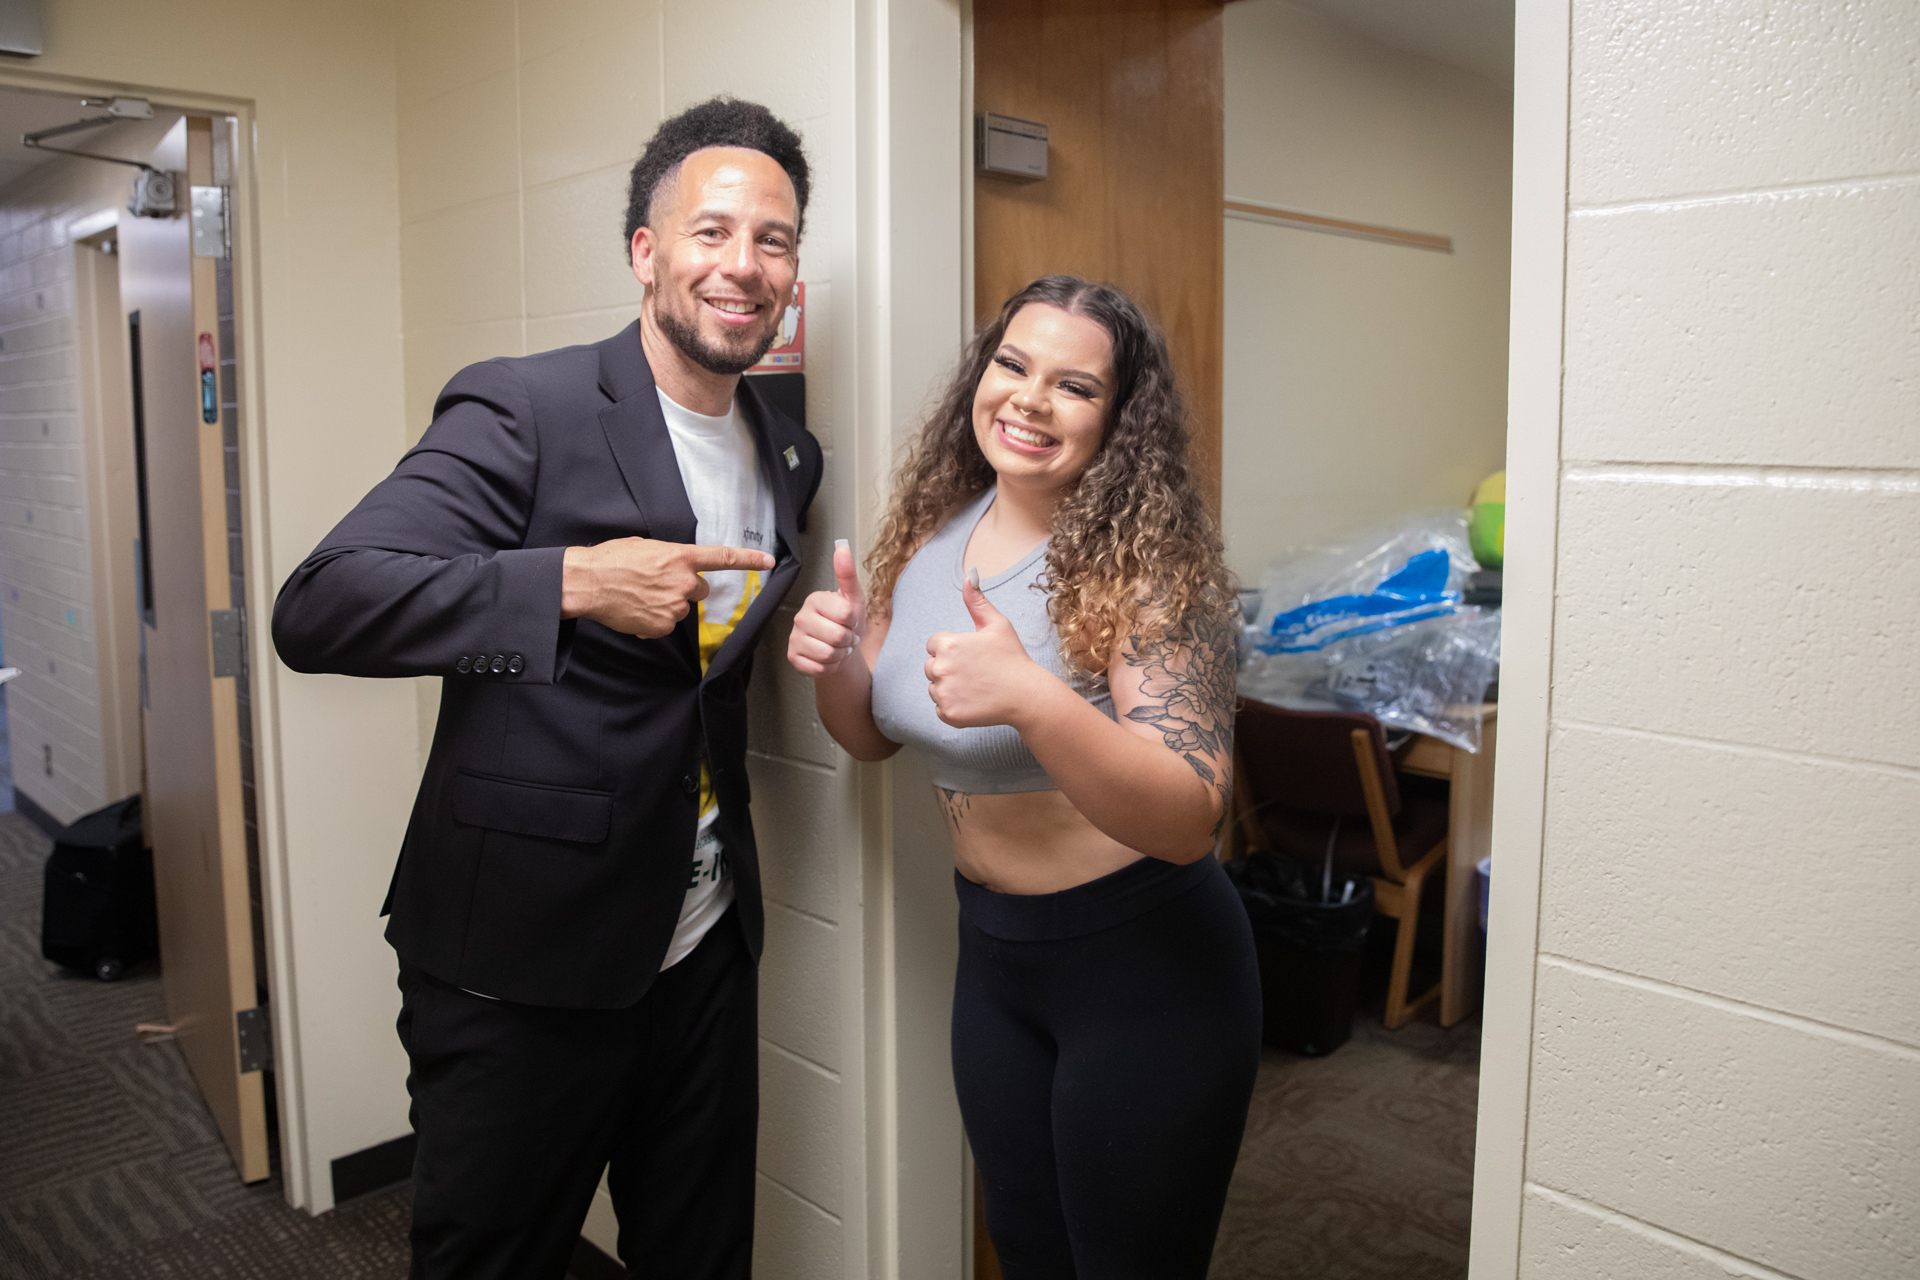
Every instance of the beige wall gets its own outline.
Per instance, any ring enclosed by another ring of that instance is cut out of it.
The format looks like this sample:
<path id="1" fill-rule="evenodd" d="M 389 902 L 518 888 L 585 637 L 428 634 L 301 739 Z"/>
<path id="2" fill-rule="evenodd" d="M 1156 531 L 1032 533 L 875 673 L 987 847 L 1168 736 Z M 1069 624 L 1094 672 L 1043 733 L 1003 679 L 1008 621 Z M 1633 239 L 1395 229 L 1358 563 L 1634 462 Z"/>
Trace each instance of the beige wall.
<path id="1" fill-rule="evenodd" d="M 1920 1268 L 1920 971 L 1912 962 L 1920 884 L 1912 829 L 1920 808 L 1920 701 L 1911 642 L 1920 625 L 1920 163 L 1920 10 L 1898 0 L 1845 6 L 1522 5 L 1516 227 L 1514 440 L 1509 495 L 1508 646 L 1496 834 L 1487 1044 L 1474 1243 L 1474 1276 L 1601 1277 L 1895 1277 Z"/>
<path id="2" fill-rule="evenodd" d="M 250 650 L 254 657 L 260 810 L 285 1173 L 290 1200 L 317 1210 L 331 1205 L 330 1160 L 406 1131 L 404 1062 L 393 1034 L 393 961 L 376 916 L 409 805 L 417 759 L 414 698 L 406 687 L 291 675 L 272 661 L 266 627 L 275 588 L 355 498 L 385 472 L 403 441 L 394 31 L 386 4 L 340 0 L 302 3 L 182 0 L 159 6 L 121 0 L 47 0 L 44 55 L 0 69 L 5 82 L 71 93 L 117 91 L 240 115 L 244 146 L 237 186 L 236 287 L 243 317 L 238 341 Z"/>
<path id="3" fill-rule="evenodd" d="M 1250 584 L 1287 546 L 1323 542 L 1425 507 L 1465 505 L 1477 481 L 1501 466 L 1505 447 L 1511 115 L 1508 89 L 1476 75 L 1384 45 L 1280 0 L 1242 0 L 1225 9 L 1227 198 L 1451 237 L 1452 255 L 1230 218 L 1226 222 L 1226 311 L 1223 521 L 1231 567 Z"/>

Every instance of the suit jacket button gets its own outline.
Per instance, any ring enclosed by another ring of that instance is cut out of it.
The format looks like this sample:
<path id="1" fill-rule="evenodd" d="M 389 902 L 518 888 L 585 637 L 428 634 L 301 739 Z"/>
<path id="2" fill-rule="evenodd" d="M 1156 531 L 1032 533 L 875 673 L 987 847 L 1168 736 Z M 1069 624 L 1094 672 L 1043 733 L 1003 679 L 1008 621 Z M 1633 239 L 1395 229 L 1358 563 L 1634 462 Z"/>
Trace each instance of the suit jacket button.
<path id="1" fill-rule="evenodd" d="M 522 656 L 517 654 L 511 657 L 507 664 L 507 671 L 511 674 L 519 674 L 524 668 L 524 662 Z"/>
<path id="2" fill-rule="evenodd" d="M 473 659 L 473 671 L 477 673 L 482 673 L 486 670 L 488 660 L 487 655 L 476 655 Z"/>
<path id="3" fill-rule="evenodd" d="M 468 673 L 471 669 L 472 664 L 470 658 L 466 656 L 461 656 L 456 664 L 456 671 L 462 674 Z"/>
<path id="4" fill-rule="evenodd" d="M 506 659 L 504 655 L 496 655 L 492 658 L 490 668 L 493 674 L 497 674 L 501 673 L 505 670 L 506 664 Z"/>
<path id="5" fill-rule="evenodd" d="M 696 796 L 699 791 L 699 780 L 697 774 L 689 773 L 682 778 L 681 783 L 683 791 L 690 796 Z"/>

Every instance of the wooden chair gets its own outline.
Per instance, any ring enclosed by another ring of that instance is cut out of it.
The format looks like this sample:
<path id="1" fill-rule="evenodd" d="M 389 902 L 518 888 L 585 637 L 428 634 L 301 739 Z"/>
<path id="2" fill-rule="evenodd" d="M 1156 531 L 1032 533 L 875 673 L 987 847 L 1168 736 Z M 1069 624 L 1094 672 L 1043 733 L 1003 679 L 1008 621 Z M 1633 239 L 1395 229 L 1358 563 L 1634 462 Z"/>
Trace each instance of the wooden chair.
<path id="1" fill-rule="evenodd" d="M 1379 721 L 1362 713 L 1292 710 L 1247 699 L 1236 718 L 1236 841 L 1249 851 L 1268 849 L 1318 865 L 1330 856 L 1335 873 L 1373 877 L 1376 912 L 1399 921 L 1385 1013 L 1386 1027 L 1399 1028 L 1440 997 L 1440 984 L 1409 1000 L 1408 989 L 1423 888 L 1437 871 L 1442 881 L 1449 850 L 1447 784 L 1396 775 Z"/>

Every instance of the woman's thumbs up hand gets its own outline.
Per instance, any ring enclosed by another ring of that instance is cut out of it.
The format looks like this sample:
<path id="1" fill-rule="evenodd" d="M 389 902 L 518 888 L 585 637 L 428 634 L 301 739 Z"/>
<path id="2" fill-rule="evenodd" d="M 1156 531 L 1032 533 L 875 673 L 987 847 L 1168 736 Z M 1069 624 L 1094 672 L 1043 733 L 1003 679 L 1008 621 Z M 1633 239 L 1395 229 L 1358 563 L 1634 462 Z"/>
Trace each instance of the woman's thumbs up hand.
<path id="1" fill-rule="evenodd" d="M 972 569 L 961 589 L 963 601 L 974 624 L 973 632 L 939 632 L 928 638 L 925 670 L 930 694 L 941 720 L 958 728 L 1015 724 L 1023 709 L 1033 706 L 1035 682 L 1052 677 L 1030 657 L 1011 622 L 998 611 L 980 588 L 978 570 Z"/>
<path id="2" fill-rule="evenodd" d="M 833 562 L 837 590 L 810 593 L 796 616 L 789 640 L 788 659 L 795 669 L 808 676 L 819 677 L 836 673 L 860 644 L 868 628 L 864 596 L 848 540 L 836 540 Z"/>

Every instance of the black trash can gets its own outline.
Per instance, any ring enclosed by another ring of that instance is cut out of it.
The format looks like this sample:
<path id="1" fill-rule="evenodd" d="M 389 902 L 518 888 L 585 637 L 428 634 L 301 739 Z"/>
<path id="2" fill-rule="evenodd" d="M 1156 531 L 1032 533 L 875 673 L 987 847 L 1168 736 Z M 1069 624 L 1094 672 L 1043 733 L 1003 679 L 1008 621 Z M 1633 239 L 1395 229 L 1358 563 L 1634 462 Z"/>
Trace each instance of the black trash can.
<path id="1" fill-rule="evenodd" d="M 1351 1034 L 1367 937 L 1374 913 L 1372 880 L 1367 877 L 1323 876 L 1320 869 L 1264 851 L 1225 865 L 1247 911 L 1256 942 L 1264 1004 L 1263 1041 L 1306 1056 L 1323 1056 L 1345 1043 Z"/>
<path id="2" fill-rule="evenodd" d="M 153 955 L 157 949 L 157 917 L 152 857 L 143 840 L 140 797 L 135 795 L 80 818 L 59 832 L 45 868 L 41 949 L 47 959 L 108 981 L 116 980 L 127 966 Z"/>

